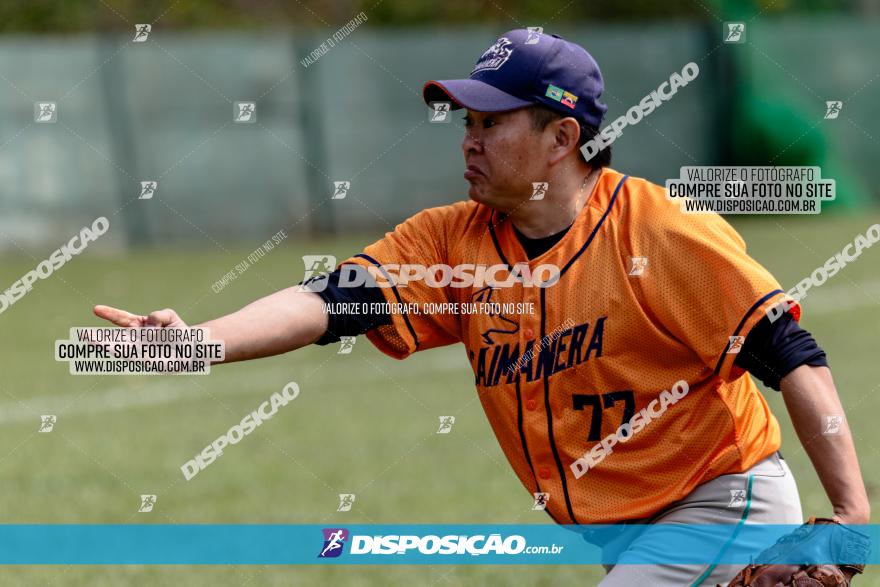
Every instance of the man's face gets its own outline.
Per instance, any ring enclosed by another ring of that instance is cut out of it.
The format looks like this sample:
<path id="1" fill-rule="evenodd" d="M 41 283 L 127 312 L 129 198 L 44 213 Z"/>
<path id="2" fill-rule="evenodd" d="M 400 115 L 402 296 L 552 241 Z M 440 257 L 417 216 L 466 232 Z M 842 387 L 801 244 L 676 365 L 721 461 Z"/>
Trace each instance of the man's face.
<path id="1" fill-rule="evenodd" d="M 494 113 L 467 110 L 462 148 L 466 165 L 465 178 L 470 184 L 468 195 L 473 200 L 506 212 L 521 206 L 532 194 L 532 182 L 544 181 L 548 172 L 547 155 L 553 139 L 544 132 L 535 132 L 532 128 L 531 117 L 526 108 L 506 112 Z"/>

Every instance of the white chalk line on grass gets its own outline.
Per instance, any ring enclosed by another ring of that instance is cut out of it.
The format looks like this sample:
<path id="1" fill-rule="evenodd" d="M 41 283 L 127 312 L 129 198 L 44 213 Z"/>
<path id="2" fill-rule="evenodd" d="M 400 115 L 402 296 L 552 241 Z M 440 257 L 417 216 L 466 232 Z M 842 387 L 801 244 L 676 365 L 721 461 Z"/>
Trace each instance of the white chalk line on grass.
<path id="1" fill-rule="evenodd" d="M 206 398 L 204 393 L 194 388 L 189 383 L 181 382 L 174 384 L 164 383 L 138 389 L 120 387 L 94 393 L 69 406 L 63 407 L 72 399 L 69 394 L 44 395 L 28 399 L 30 410 L 15 402 L 0 404 L 0 422 L 19 422 L 31 420 L 38 421 L 41 414 L 53 414 L 61 417 L 81 413 L 90 414 L 193 400 Z M 230 393 L 250 393 L 253 389 L 243 387 L 232 389 Z"/>
<path id="2" fill-rule="evenodd" d="M 136 408 L 183 402 L 209 399 L 204 392 L 185 380 L 178 382 L 161 382 L 136 388 L 118 387 L 99 392 L 94 392 L 70 405 L 72 396 L 68 394 L 41 395 L 27 398 L 27 408 L 17 401 L 0 402 L 0 423 L 10 423 L 32 421 L 37 425 L 42 414 L 54 414 L 60 418 L 77 414 L 91 414 L 120 411 Z M 400 376 L 413 372 L 448 371 L 466 369 L 467 365 L 461 349 L 457 348 L 455 354 L 443 353 L 426 361 L 416 361 L 401 370 L 402 365 L 396 365 Z M 222 396 L 257 393 L 269 384 L 264 381 L 258 386 L 246 383 L 224 383 L 223 389 L 216 394 Z M 359 386 L 384 379 L 380 374 L 372 377 L 359 374 L 357 381 Z M 334 385 L 345 385 L 346 381 L 341 378 Z"/>

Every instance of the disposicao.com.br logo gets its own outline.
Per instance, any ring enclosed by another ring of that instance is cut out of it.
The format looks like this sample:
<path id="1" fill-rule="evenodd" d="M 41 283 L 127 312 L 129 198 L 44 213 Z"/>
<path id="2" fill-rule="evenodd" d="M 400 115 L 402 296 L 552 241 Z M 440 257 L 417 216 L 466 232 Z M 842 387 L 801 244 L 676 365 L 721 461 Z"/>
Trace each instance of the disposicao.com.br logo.
<path id="1" fill-rule="evenodd" d="M 323 547 L 317 558 L 334 558 L 338 557 L 342 554 L 344 545 L 349 536 L 348 530 L 341 528 L 326 528 L 322 530 L 324 536 Z"/>
<path id="2" fill-rule="evenodd" d="M 420 282 L 431 288 L 482 288 L 488 285 L 494 288 L 511 288 L 516 286 L 545 288 L 558 284 L 562 270 L 554 264 L 540 264 L 532 268 L 528 263 L 520 262 L 511 266 L 505 263 L 489 265 L 466 263 L 453 266 L 445 264 L 424 265 L 420 264 L 386 264 L 365 266 L 354 263 L 345 263 L 338 267 L 338 288 L 376 287 L 381 288 L 407 287 Z M 304 286 L 314 292 L 324 291 L 330 282 L 329 277 L 336 265 L 336 258 L 331 255 L 303 255 L 305 269 Z"/>
<path id="3" fill-rule="evenodd" d="M 349 555 L 469 555 L 473 556 L 490 555 L 553 554 L 560 554 L 565 546 L 553 544 L 548 546 L 528 546 L 523 536 L 515 534 L 504 537 L 500 534 L 494 533 L 487 535 L 446 535 L 442 536 L 431 534 L 422 536 L 416 535 L 351 535 Z M 323 533 L 323 547 L 317 558 L 334 558 L 340 556 L 349 537 L 349 531 L 343 528 L 324 528 Z"/>

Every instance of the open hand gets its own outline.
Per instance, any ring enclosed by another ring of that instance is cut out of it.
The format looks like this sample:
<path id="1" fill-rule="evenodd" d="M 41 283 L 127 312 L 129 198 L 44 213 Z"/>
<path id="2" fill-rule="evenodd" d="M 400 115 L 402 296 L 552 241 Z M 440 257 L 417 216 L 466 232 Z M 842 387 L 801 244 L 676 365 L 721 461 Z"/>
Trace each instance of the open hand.
<path id="1" fill-rule="evenodd" d="M 111 322 L 117 326 L 131 328 L 155 327 L 166 328 L 189 328 L 173 309 L 168 309 L 155 311 L 146 316 L 133 314 L 124 310 L 102 305 L 96 305 L 93 310 L 95 315 Z"/>

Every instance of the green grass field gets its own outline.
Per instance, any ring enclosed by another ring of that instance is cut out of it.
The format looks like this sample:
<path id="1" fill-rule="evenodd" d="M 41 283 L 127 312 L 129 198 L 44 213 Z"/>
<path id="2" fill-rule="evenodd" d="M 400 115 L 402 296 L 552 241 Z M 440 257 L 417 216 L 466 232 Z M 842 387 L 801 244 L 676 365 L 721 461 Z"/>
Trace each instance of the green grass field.
<path id="1" fill-rule="evenodd" d="M 0 316 L 0 487 L 0 523 L 416 523 L 547 522 L 543 514 L 530 511 L 531 499 L 508 466 L 477 401 L 461 345 L 425 352 L 400 363 L 379 353 L 362 337 L 350 355 L 336 355 L 337 346 L 306 348 L 283 357 L 216 367 L 210 376 L 71 377 L 67 365 L 53 360 L 53 340 L 66 338 L 70 326 L 99 326 L 90 308 L 99 302 L 142 313 L 171 306 L 191 324 L 237 309 L 249 301 L 300 280 L 303 254 L 331 252 L 342 260 L 379 234 L 337 241 L 286 241 L 217 295 L 210 286 L 258 245 L 239 247 L 229 254 L 214 250 L 156 250 L 123 257 L 101 256 L 99 246 L 76 258 Z M 593 585 L 604 575 L 600 567 L 424 567 L 144 567 L 7 567 L 0 571 L 0 585 L 539 585 Z M 803 322 L 828 353 L 856 441 L 875 512 L 880 511 L 880 427 L 875 423 L 880 406 L 877 347 L 880 318 L 880 249 L 871 249 L 806 299 Z M 875 213 L 854 217 L 760 219 L 738 224 L 753 256 L 766 265 L 787 288 L 807 275 L 880 217 Z M 187 483 L 178 467 L 289 381 L 300 383 L 299 398 Z M 768 397 L 784 429 L 783 451 L 798 478 L 805 515 L 830 514 L 822 489 L 791 428 L 778 393 L 769 390 Z M 36 258 L 5 256 L 0 264 L 0 285 L 5 289 L 51 251 L 32 251 Z M 40 413 L 59 415 L 53 433 L 37 434 Z M 159 495 L 153 513 L 137 514 L 140 493 Z M 357 494 L 352 512 L 336 513 L 339 492 Z M 453 434 L 435 435 L 440 415 L 456 416 Z M 880 586 L 880 570 L 870 569 L 856 584 Z"/>

